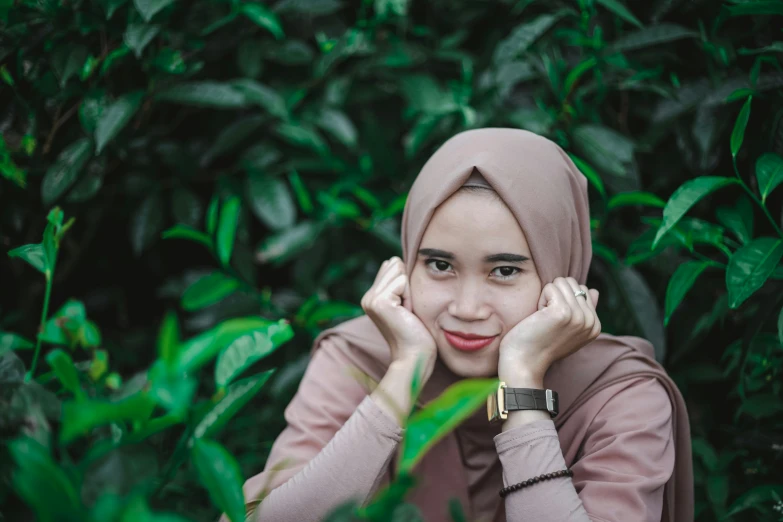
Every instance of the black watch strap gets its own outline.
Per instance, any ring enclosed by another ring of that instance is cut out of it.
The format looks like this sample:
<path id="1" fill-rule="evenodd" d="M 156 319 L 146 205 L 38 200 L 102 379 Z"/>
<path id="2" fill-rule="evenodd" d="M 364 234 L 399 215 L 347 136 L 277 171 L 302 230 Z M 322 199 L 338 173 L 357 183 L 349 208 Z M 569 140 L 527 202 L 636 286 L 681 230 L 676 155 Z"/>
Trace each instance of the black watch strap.
<path id="1" fill-rule="evenodd" d="M 553 418 L 558 414 L 559 409 L 557 392 L 550 390 L 523 388 L 512 388 L 506 387 L 504 400 L 506 411 L 531 410 L 539 410 L 548 411 Z"/>

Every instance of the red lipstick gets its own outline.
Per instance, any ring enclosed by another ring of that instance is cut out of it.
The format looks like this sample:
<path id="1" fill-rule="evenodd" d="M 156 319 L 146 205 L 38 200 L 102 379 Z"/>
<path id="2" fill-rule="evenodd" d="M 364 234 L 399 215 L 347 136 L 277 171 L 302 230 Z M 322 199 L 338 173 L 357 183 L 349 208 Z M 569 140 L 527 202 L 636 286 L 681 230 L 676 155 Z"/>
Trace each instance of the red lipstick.
<path id="1" fill-rule="evenodd" d="M 454 332 L 443 330 L 446 338 L 453 347 L 461 351 L 476 351 L 490 344 L 496 336 L 491 336 L 489 337 L 459 332 Z"/>

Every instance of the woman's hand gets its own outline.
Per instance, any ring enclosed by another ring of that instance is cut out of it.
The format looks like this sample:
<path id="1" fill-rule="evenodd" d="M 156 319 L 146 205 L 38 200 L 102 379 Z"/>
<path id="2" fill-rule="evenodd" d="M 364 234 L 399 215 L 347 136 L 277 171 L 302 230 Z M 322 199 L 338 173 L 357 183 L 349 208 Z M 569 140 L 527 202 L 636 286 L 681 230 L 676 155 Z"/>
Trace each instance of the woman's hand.
<path id="1" fill-rule="evenodd" d="M 437 353 L 436 342 L 419 318 L 404 306 L 410 299 L 410 290 L 404 264 L 400 258 L 395 256 L 383 262 L 370 289 L 366 292 L 361 301 L 362 308 L 379 329 L 391 348 L 392 361 L 410 361 L 417 362 L 421 359 L 425 369 L 425 377 L 429 378 Z"/>
<path id="2" fill-rule="evenodd" d="M 531 387 L 543 387 L 543 378 L 552 363 L 575 352 L 598 337 L 601 331 L 601 324 L 596 313 L 596 307 L 599 295 L 597 290 L 581 285 L 573 278 L 558 277 L 543 288 L 538 305 L 538 311 L 521 321 L 506 334 L 501 343 L 498 372 L 499 378 L 510 386 Z M 580 290 L 585 291 L 587 299 L 573 295 Z"/>

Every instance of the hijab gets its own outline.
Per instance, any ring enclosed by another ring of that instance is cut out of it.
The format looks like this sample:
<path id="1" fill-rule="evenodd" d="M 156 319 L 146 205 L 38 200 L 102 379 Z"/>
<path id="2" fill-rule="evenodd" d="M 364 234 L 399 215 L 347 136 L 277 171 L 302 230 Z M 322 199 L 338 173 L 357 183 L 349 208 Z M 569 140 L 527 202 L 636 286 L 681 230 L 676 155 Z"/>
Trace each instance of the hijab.
<path id="1" fill-rule="evenodd" d="M 436 209 L 463 185 L 488 185 L 495 191 L 517 219 L 525 235 L 543 287 L 558 277 L 571 277 L 585 285 L 592 257 L 592 249 L 587 180 L 560 146 L 545 138 L 524 130 L 501 128 L 483 128 L 459 133 L 444 143 L 425 164 L 412 185 L 402 216 L 401 235 L 403 261 L 410 279 L 424 232 Z M 662 366 L 655 361 L 652 343 L 638 337 L 603 334 L 573 354 L 554 363 L 545 375 L 544 386 L 558 391 L 561 411 L 554 421 L 567 464 L 573 463 L 584 434 L 584 426 L 564 425 L 568 419 L 589 405 L 588 398 L 619 382 L 647 376 L 658 379 L 671 399 L 676 460 L 673 474 L 665 486 L 662 521 L 667 522 L 686 522 L 694 519 L 693 476 L 689 420 L 683 397 Z M 459 453 L 471 450 L 452 433 L 431 449 L 417 467 L 418 473 L 438 475 L 439 486 L 425 491 L 414 491 L 409 501 L 421 505 L 426 520 L 449 520 L 447 502 L 455 495 L 465 505 L 469 497 L 464 474 L 438 472 L 445 462 L 461 462 Z M 329 336 L 339 336 L 341 349 L 354 365 L 377 382 L 383 377 L 390 363 L 390 348 L 368 316 L 362 316 L 324 331 L 315 340 L 312 351 L 317 350 L 321 340 Z M 438 360 L 432 375 L 421 391 L 417 404 L 423 407 L 460 378 Z M 480 412 L 459 429 L 473 431 L 474 440 L 492 432 L 484 413 Z"/>

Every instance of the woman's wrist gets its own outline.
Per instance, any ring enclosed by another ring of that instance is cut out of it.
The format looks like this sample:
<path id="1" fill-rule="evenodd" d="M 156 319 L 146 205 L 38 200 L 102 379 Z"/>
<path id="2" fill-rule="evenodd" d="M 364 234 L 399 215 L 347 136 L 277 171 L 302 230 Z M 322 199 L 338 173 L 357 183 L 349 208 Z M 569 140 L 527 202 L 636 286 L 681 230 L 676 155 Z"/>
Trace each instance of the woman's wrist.
<path id="1" fill-rule="evenodd" d="M 425 384 L 432 372 L 432 364 L 426 357 L 407 356 L 392 360 L 384 376 L 376 388 L 371 394 L 371 399 L 402 427 L 409 414 L 413 405 L 412 389 L 415 377 L 418 373 L 419 388 Z"/>

